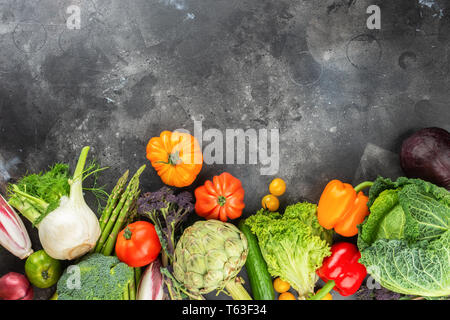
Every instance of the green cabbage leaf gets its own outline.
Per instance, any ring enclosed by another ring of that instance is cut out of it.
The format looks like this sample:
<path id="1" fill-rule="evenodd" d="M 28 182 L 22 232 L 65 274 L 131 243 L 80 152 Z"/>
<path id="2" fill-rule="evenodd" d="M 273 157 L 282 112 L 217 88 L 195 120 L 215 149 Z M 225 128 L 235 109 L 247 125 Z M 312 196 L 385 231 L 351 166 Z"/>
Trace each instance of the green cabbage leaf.
<path id="1" fill-rule="evenodd" d="M 400 178 L 395 182 L 380 177 L 376 180 L 369 193 L 369 200 L 370 214 L 359 228 L 358 245 L 361 255 L 360 262 L 365 265 L 369 273 L 384 287 L 398 293 L 428 297 L 438 297 L 450 295 L 450 193 L 445 189 L 419 179 Z"/>

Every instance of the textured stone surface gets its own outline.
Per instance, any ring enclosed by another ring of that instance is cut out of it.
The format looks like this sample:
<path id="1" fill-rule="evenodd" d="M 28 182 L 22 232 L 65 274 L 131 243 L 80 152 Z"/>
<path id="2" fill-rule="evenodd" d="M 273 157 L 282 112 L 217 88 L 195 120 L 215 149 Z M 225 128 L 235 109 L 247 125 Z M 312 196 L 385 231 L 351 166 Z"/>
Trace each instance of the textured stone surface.
<path id="1" fill-rule="evenodd" d="M 149 138 L 166 129 L 184 128 L 193 131 L 193 120 L 202 120 L 204 128 L 280 129 L 280 169 L 278 175 L 287 181 L 288 191 L 281 199 L 282 205 L 303 199 L 316 201 L 327 181 L 334 178 L 350 181 L 372 178 L 374 166 L 388 175 L 399 170 L 395 157 L 403 138 L 417 129 L 428 126 L 440 126 L 450 130 L 448 113 L 450 17 L 446 1 L 420 1 L 326 0 L 322 1 L 252 0 L 90 0 L 86 1 L 70 0 L 0 0 L 0 180 L 14 179 L 27 171 L 39 171 L 55 161 L 73 161 L 83 145 L 93 146 L 92 154 L 105 166 L 112 167 L 102 177 L 101 182 L 111 188 L 122 172 L 129 168 L 133 171 L 146 161 L 145 146 Z M 211 165 L 204 167 L 193 187 L 225 170 L 240 178 L 247 192 L 247 215 L 258 209 L 272 177 L 261 176 L 259 165 Z M 368 30 L 366 8 L 377 3 L 382 11 L 382 30 Z M 23 272 L 23 263 L 2 250 L 0 254 L 0 274 L 15 270 Z M 74 4 L 81 7 L 81 30 L 70 30 L 66 27 L 67 7 Z M 157 190 L 163 184 L 151 166 L 142 175 L 142 190 Z M 37 235 L 33 230 L 34 248 L 39 249 Z M 38 297 L 47 298 L 47 292 Z"/>

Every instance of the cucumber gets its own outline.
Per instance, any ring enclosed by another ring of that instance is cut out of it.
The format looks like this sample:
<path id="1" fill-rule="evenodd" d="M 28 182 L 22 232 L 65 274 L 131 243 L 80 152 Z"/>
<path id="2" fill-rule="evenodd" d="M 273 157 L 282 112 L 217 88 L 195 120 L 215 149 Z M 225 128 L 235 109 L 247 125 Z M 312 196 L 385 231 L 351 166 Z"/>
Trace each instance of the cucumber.
<path id="1" fill-rule="evenodd" d="M 251 231 L 249 227 L 245 224 L 245 220 L 241 220 L 239 224 L 239 228 L 247 238 L 249 251 L 245 265 L 249 279 L 254 299 L 257 300 L 275 300 L 275 295 L 271 276 L 268 271 L 266 263 L 262 255 L 256 236 Z"/>

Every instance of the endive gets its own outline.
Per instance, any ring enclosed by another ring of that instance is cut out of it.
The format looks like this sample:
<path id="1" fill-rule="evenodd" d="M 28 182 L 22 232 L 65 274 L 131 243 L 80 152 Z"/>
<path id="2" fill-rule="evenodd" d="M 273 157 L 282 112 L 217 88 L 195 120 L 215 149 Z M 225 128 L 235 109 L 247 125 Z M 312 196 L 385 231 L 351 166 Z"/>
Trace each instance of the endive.
<path id="1" fill-rule="evenodd" d="M 5 248 L 20 259 L 24 259 L 33 253 L 31 246 L 31 241 L 22 221 L 14 210 L 0 194 L 0 245 Z"/>
<path id="2" fill-rule="evenodd" d="M 60 260 L 71 260 L 79 257 L 90 251 L 95 245 L 100 235 L 100 226 L 96 216 L 86 203 L 83 196 L 82 179 L 86 177 L 85 164 L 90 147 L 86 147 L 82 150 L 72 179 L 68 174 L 68 167 L 64 165 L 55 165 L 48 173 L 25 177 L 15 185 L 10 185 L 9 190 L 10 196 L 9 203 L 34 224 L 39 230 L 40 241 L 45 251 L 53 258 Z"/>

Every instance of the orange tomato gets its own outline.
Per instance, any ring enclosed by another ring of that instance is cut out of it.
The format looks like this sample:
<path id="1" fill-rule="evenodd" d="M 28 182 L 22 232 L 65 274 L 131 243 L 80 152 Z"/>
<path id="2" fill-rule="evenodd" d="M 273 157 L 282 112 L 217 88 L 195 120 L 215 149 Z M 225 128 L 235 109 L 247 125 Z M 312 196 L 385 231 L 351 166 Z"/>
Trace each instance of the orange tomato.
<path id="1" fill-rule="evenodd" d="M 230 174 L 225 172 L 218 176 L 214 176 L 212 181 L 207 180 L 203 186 L 198 187 L 195 191 L 195 196 L 196 200 L 195 209 L 198 215 L 207 219 L 216 219 L 225 222 L 229 219 L 235 219 L 240 217 L 245 207 L 244 201 L 245 191 L 242 186 L 241 181 Z"/>
<path id="2" fill-rule="evenodd" d="M 284 194 L 286 190 L 286 184 L 284 180 L 280 178 L 276 178 L 270 183 L 269 188 L 270 193 L 276 196 L 280 196 Z"/>
<path id="3" fill-rule="evenodd" d="M 289 292 L 285 292 L 281 294 L 280 293 L 279 300 L 297 300 L 293 294 Z"/>
<path id="4" fill-rule="evenodd" d="M 327 295 L 324 295 L 326 296 L 321 299 L 322 300 L 333 300 L 333 298 L 331 294 L 332 293 L 327 293 Z"/>
<path id="5" fill-rule="evenodd" d="M 151 163 L 164 183 L 170 186 L 179 187 L 185 187 L 192 184 L 201 170 L 203 162 L 202 152 L 199 144 L 196 138 L 186 133 L 165 131 L 158 137 L 153 137 L 149 142 L 146 149 L 146 154 L 147 158 Z"/>
<path id="6" fill-rule="evenodd" d="M 271 194 L 270 194 L 263 197 L 262 202 L 262 207 L 270 211 L 274 211 L 278 210 L 279 206 L 279 201 L 277 197 Z"/>
<path id="7" fill-rule="evenodd" d="M 276 292 L 281 293 L 287 292 L 290 288 L 290 284 L 288 282 L 284 281 L 280 278 L 279 277 L 274 280 L 273 285 Z"/>

